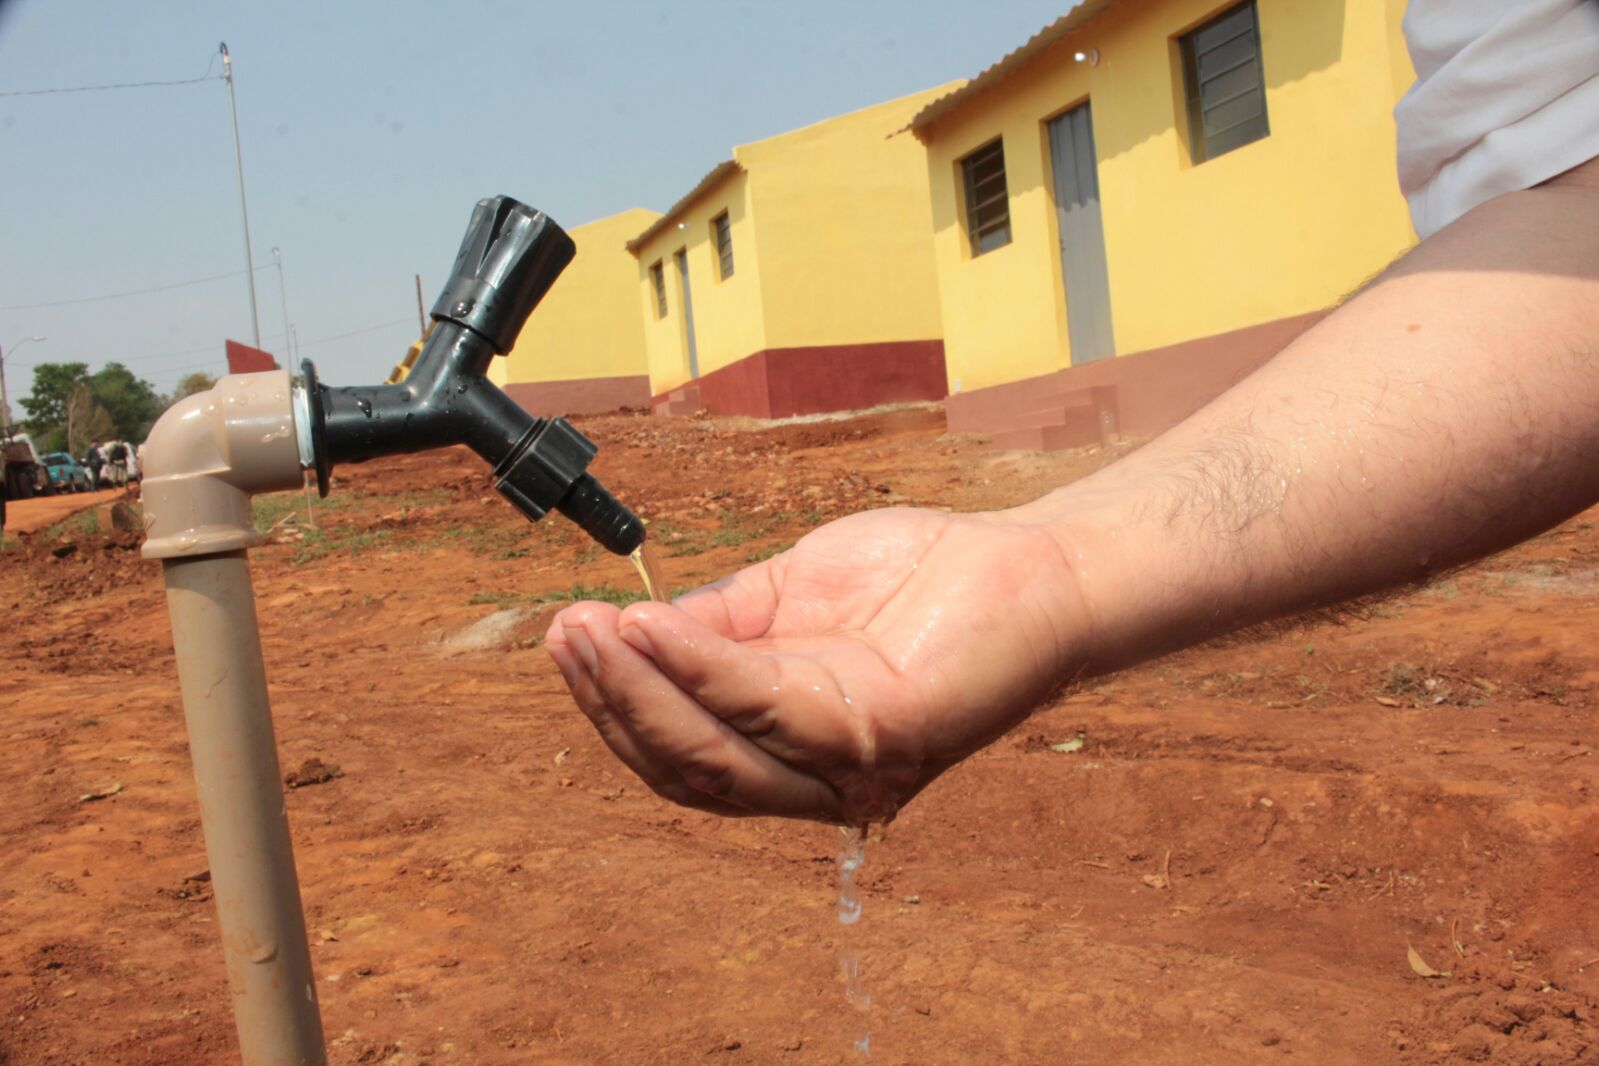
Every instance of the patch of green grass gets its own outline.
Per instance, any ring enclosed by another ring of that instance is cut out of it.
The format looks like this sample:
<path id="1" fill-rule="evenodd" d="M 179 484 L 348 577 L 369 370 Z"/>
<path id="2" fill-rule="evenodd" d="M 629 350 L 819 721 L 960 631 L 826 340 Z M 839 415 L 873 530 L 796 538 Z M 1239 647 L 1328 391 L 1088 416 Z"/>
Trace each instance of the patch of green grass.
<path id="1" fill-rule="evenodd" d="M 1384 672 L 1379 685 L 1380 691 L 1387 696 L 1397 698 L 1420 698 L 1426 696 L 1430 691 L 1427 672 L 1411 663 L 1397 662 L 1390 665 Z"/>
<path id="2" fill-rule="evenodd" d="M 467 602 L 468 606 L 492 605 L 504 608 L 522 602 L 536 602 L 537 598 L 523 593 L 491 591 L 486 590 L 475 593 Z"/>
<path id="3" fill-rule="evenodd" d="M 622 589 L 608 585 L 592 585 L 577 583 L 565 590 L 540 597 L 545 603 L 564 600 L 582 601 L 589 600 L 608 603 L 620 607 L 648 599 L 641 588 Z"/>
<path id="4" fill-rule="evenodd" d="M 375 548 L 387 545 L 392 538 L 389 530 L 358 530 L 346 527 L 323 527 L 305 530 L 294 560 L 297 564 L 315 560 L 337 552 L 344 552 L 353 556 Z"/>
<path id="5" fill-rule="evenodd" d="M 306 506 L 303 492 L 285 491 L 258 495 L 252 498 L 252 515 L 255 527 L 260 533 L 266 533 L 275 526 L 287 515 Z"/>
<path id="6" fill-rule="evenodd" d="M 405 511 L 448 500 L 453 496 L 447 489 L 431 488 L 392 494 L 371 494 L 335 491 L 326 498 L 311 495 L 311 513 L 318 515 L 328 512 L 361 511 L 373 514 L 385 514 L 395 511 Z M 305 511 L 307 496 L 303 490 L 286 490 L 252 497 L 252 509 L 255 526 L 261 532 L 267 532 L 288 514 Z"/>
<path id="7" fill-rule="evenodd" d="M 746 556 L 742 561 L 746 564 L 755 564 L 775 556 L 793 547 L 796 542 L 792 540 L 778 542 L 756 551 Z"/>
<path id="8" fill-rule="evenodd" d="M 737 512 L 723 509 L 718 514 L 719 528 L 710 531 L 696 530 L 681 530 L 658 526 L 651 529 L 651 538 L 666 545 L 665 554 L 671 557 L 693 556 L 718 548 L 737 547 L 759 537 L 792 515 L 772 515 L 754 526 L 742 515 Z"/>
<path id="9" fill-rule="evenodd" d="M 90 508 L 51 526 L 45 532 L 45 538 L 51 540 L 97 534 L 101 532 L 101 525 L 97 509 Z"/>
<path id="10" fill-rule="evenodd" d="M 754 538 L 756 534 L 747 528 L 741 515 L 730 510 L 723 510 L 718 514 L 721 528 L 710 537 L 712 547 L 736 547 Z"/>
<path id="11" fill-rule="evenodd" d="M 441 539 L 459 542 L 464 549 L 473 554 L 498 558 L 513 558 L 532 553 L 528 547 L 514 548 L 524 535 L 524 530 L 520 528 L 487 527 L 474 525 L 450 527 L 435 534 Z"/>
<path id="12" fill-rule="evenodd" d="M 483 590 L 476 593 L 467 601 L 469 605 L 490 605 L 506 608 L 521 604 L 536 605 L 561 602 L 596 601 L 608 603 L 620 607 L 648 599 L 641 589 L 626 589 L 608 585 L 594 585 L 578 583 L 566 588 L 540 594 L 505 591 Z"/>

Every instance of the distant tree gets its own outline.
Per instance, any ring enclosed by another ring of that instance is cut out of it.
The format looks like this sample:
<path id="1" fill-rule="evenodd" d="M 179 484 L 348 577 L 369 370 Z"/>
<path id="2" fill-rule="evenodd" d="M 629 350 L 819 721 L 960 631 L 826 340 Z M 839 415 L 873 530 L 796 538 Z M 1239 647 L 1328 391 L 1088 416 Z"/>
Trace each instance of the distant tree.
<path id="1" fill-rule="evenodd" d="M 30 395 L 22 398 L 20 402 L 27 415 L 30 430 L 40 435 L 65 425 L 68 400 L 74 385 L 87 379 L 87 364 L 80 362 L 42 363 L 35 366 Z"/>
<path id="2" fill-rule="evenodd" d="M 110 415 L 104 407 L 95 402 L 89 383 L 81 380 L 73 388 L 68 398 L 64 428 L 64 442 L 69 453 L 79 457 L 85 454 L 91 441 L 113 439 L 116 434 L 116 428 Z"/>
<path id="3" fill-rule="evenodd" d="M 150 383 L 135 376 L 127 367 L 117 362 L 109 362 L 99 371 L 87 379 L 94 401 L 105 409 L 114 424 L 116 438 L 132 442 L 142 442 L 166 404 Z"/>
<path id="4" fill-rule="evenodd" d="M 216 383 L 216 378 L 202 371 L 196 371 L 185 376 L 177 384 L 170 398 L 169 403 L 174 403 L 193 394 L 210 390 Z"/>

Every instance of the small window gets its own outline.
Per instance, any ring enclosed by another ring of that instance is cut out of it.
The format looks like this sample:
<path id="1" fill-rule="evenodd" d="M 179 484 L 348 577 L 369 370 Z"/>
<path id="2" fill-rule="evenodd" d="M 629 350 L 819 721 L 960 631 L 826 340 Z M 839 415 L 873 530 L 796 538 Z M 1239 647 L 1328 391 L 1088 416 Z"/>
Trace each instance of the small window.
<path id="1" fill-rule="evenodd" d="M 650 275 L 655 301 L 656 318 L 660 319 L 667 316 L 667 300 L 663 266 L 662 261 L 657 261 L 650 268 Z"/>
<path id="2" fill-rule="evenodd" d="M 732 276 L 734 272 L 734 264 L 729 215 L 724 211 L 713 220 L 712 225 L 713 234 L 718 257 L 720 278 L 724 280 Z"/>
<path id="3" fill-rule="evenodd" d="M 1002 140 L 997 140 L 961 160 L 961 165 L 966 203 L 967 227 L 973 256 L 979 255 L 1011 243 L 1011 233 L 1008 209 L 1008 198 Z"/>
<path id="4" fill-rule="evenodd" d="M 1255 0 L 1248 0 L 1180 38 L 1192 158 L 1197 164 L 1266 137 L 1269 133 Z"/>

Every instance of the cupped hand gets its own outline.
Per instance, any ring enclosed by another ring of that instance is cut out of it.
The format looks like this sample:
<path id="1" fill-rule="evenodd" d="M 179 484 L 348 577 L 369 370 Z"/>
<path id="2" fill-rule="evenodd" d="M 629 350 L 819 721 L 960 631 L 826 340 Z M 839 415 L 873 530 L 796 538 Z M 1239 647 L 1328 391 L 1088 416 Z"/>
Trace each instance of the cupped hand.
<path id="1" fill-rule="evenodd" d="M 657 792 L 684 805 L 731 815 L 765 814 L 853 824 L 888 818 L 938 774 L 1009 728 L 1070 675 L 1085 646 L 1086 625 L 1067 554 L 1047 529 L 1006 512 L 972 515 L 901 509 L 860 513 L 819 528 L 783 553 L 668 603 L 637 603 L 624 609 L 588 601 L 565 609 L 552 623 L 545 643 L 579 704 L 611 749 Z"/>

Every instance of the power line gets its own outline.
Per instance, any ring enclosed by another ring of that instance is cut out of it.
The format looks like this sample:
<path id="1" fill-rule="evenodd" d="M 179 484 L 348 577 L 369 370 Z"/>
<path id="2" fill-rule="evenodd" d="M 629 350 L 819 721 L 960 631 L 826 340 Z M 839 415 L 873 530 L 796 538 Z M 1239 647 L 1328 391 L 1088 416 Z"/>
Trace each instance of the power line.
<path id="1" fill-rule="evenodd" d="M 248 273 L 244 269 L 210 276 L 141 289 L 53 301 L 0 306 L 0 311 L 30 310 L 83 304 L 133 296 L 152 294 L 211 282 L 239 276 Z"/>
<path id="2" fill-rule="evenodd" d="M 214 342 L 207 345 L 189 349 L 142 355 L 126 356 L 117 360 L 132 369 L 142 369 L 133 365 L 136 361 L 142 365 L 147 365 L 149 361 L 170 358 L 175 358 L 215 351 L 218 360 L 225 358 L 223 348 Z M 301 342 L 300 347 L 312 347 L 397 326 L 411 323 L 409 316 L 340 333 Z M 187 369 L 196 369 L 216 365 L 215 360 L 204 363 L 177 367 L 152 367 L 149 372 L 172 373 Z M 40 363 L 18 361 L 15 365 L 24 369 L 36 367 Z M 276 339 L 279 335 L 273 334 L 267 339 Z"/>
<path id="3" fill-rule="evenodd" d="M 211 72 L 215 64 L 216 57 L 214 54 L 205 74 L 197 78 L 178 80 L 110 84 L 27 90 L 0 91 L 0 97 L 15 97 L 146 88 L 176 86 L 195 84 L 209 80 L 222 80 L 220 76 L 212 77 Z"/>
<path id="4" fill-rule="evenodd" d="M 373 332 L 394 326 L 411 323 L 409 317 L 402 318 L 347 332 L 300 343 L 300 348 L 316 346 L 333 341 Z"/>

